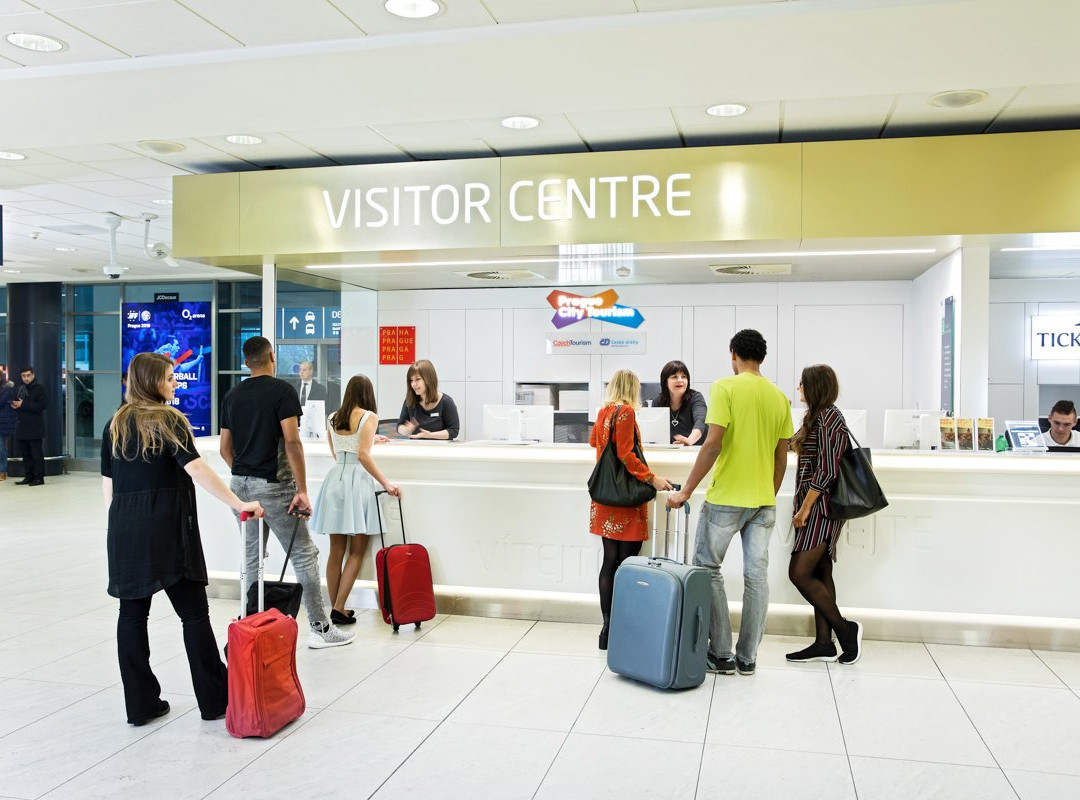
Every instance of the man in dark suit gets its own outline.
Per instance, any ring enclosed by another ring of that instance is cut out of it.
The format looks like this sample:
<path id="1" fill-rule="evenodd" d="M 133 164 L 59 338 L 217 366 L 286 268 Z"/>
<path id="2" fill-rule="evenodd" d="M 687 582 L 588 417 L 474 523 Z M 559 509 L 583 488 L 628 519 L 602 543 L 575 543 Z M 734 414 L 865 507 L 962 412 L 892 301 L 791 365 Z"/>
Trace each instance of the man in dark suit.
<path id="1" fill-rule="evenodd" d="M 328 397 L 327 387 L 313 380 L 314 367 L 310 361 L 304 361 L 299 364 L 299 382 L 297 386 L 297 392 L 299 396 L 301 407 L 309 400 L 326 401 Z"/>
<path id="2" fill-rule="evenodd" d="M 15 409 L 18 415 L 18 422 L 15 438 L 19 445 L 24 467 L 24 478 L 17 485 L 39 486 L 44 484 L 44 466 L 43 441 L 45 434 L 44 413 L 48 405 L 48 397 L 45 388 L 36 381 L 32 366 L 26 366 L 21 371 L 20 375 L 23 385 L 18 387 L 16 400 L 11 402 L 11 407 Z"/>

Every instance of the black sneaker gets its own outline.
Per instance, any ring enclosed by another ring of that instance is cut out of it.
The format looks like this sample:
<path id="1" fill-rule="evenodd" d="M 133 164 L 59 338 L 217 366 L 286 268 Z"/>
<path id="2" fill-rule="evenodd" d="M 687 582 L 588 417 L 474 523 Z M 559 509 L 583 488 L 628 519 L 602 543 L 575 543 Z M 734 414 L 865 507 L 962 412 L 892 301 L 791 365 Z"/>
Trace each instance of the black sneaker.
<path id="1" fill-rule="evenodd" d="M 848 621 L 848 628 L 843 636 L 838 635 L 842 649 L 842 653 L 837 660 L 838 663 L 848 665 L 856 663 L 861 658 L 861 643 L 863 635 L 863 627 L 860 622 Z"/>
<path id="2" fill-rule="evenodd" d="M 756 662 L 746 662 L 736 658 L 736 663 L 738 674 L 743 675 L 754 675 L 756 667 Z"/>
<path id="3" fill-rule="evenodd" d="M 815 642 L 808 647 L 802 650 L 786 654 L 786 661 L 791 662 L 801 663 L 808 662 L 833 662 L 837 661 L 837 650 L 834 642 L 831 640 L 827 643 L 822 644 Z"/>
<path id="4" fill-rule="evenodd" d="M 721 674 L 730 675 L 735 673 L 736 669 L 735 659 L 731 658 L 722 658 L 710 652 L 707 655 L 706 671 Z"/>

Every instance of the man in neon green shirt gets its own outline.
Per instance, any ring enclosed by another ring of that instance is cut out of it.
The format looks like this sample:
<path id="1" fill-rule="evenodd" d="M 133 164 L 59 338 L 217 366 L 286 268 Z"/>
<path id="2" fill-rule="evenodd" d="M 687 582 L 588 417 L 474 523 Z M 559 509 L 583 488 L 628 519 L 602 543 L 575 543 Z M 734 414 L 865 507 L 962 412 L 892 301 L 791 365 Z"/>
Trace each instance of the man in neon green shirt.
<path id="1" fill-rule="evenodd" d="M 707 491 L 697 530 L 694 564 L 712 570 L 712 608 L 707 669 L 715 673 L 751 675 L 755 671 L 757 650 L 765 628 L 768 606 L 768 545 L 775 523 L 776 498 L 786 470 L 789 438 L 794 435 L 789 400 L 762 374 L 759 369 L 767 353 L 766 341 L 758 331 L 747 329 L 738 332 L 729 342 L 734 376 L 717 380 L 712 384 L 706 423 L 709 430 L 683 489 L 668 498 L 668 507 L 680 508 L 715 464 L 712 482 Z M 736 532 L 742 535 L 744 586 L 742 614 L 737 648 L 733 652 L 731 623 L 721 566 L 728 547 Z"/>

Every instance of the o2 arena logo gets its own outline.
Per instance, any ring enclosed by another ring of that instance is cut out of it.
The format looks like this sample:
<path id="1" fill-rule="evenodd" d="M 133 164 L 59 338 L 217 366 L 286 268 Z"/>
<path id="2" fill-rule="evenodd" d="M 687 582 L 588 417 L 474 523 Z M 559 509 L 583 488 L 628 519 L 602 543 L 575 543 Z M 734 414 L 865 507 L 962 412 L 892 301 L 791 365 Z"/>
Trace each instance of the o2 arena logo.
<path id="1" fill-rule="evenodd" d="M 547 298 L 547 302 L 556 310 L 551 322 L 558 330 L 586 319 L 594 319 L 631 328 L 637 328 L 643 323 L 644 318 L 638 309 L 617 304 L 618 294 L 610 289 L 595 295 L 587 297 L 558 290 L 552 291 Z"/>

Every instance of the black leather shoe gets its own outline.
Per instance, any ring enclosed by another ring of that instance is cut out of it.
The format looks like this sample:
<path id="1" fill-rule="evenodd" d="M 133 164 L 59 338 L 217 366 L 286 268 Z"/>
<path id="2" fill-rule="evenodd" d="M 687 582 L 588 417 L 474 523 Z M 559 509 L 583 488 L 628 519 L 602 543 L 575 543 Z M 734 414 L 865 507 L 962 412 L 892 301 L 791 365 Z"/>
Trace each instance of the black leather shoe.
<path id="1" fill-rule="evenodd" d="M 45 484 L 44 479 L 35 479 L 37 480 L 30 481 L 28 485 L 31 486 L 40 486 Z"/>
<path id="2" fill-rule="evenodd" d="M 25 477 L 21 480 L 16 482 L 15 485 L 26 485 L 30 483 L 32 483 L 31 482 L 30 478 L 26 477 Z"/>
<path id="3" fill-rule="evenodd" d="M 148 716 L 140 719 L 129 719 L 128 723 L 136 727 L 140 727 L 166 714 L 170 711 L 170 706 L 168 702 L 160 699 L 158 708 Z"/>
<path id="4" fill-rule="evenodd" d="M 331 621 L 336 625 L 349 625 L 357 623 L 355 617 L 338 611 L 336 609 L 332 609 L 330 615 Z"/>

